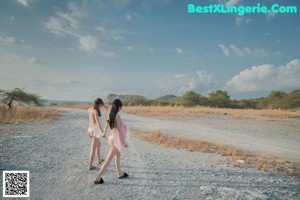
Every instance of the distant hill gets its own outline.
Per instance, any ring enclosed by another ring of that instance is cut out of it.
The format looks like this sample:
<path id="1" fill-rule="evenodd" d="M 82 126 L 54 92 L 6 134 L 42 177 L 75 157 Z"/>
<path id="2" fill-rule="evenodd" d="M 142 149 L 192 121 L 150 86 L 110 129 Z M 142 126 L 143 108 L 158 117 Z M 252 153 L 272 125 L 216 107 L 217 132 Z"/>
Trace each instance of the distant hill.
<path id="1" fill-rule="evenodd" d="M 284 103 L 288 103 L 290 104 L 290 108 L 300 108 L 300 89 L 296 90 L 295 90 L 289 93 L 287 93 L 287 95 L 285 97 L 286 102 Z"/>
<path id="2" fill-rule="evenodd" d="M 286 93 L 289 95 L 293 97 L 300 97 L 300 89 L 296 89 L 298 90 L 291 91 L 290 93 Z"/>

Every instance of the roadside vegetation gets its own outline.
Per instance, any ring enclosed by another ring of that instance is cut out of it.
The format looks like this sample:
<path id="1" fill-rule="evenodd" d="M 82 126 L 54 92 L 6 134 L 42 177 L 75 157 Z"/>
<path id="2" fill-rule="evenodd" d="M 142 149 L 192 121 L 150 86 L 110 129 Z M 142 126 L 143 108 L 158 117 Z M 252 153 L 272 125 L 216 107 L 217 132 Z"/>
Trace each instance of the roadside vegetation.
<path id="1" fill-rule="evenodd" d="M 177 97 L 173 95 L 168 95 L 152 100 L 150 100 L 143 96 L 137 95 L 126 95 L 110 94 L 105 98 L 107 105 L 111 104 L 115 98 L 119 98 L 124 103 L 123 111 L 130 114 L 145 116 L 186 116 L 199 117 L 207 115 L 229 115 L 235 118 L 243 118 L 249 116 L 262 116 L 280 118 L 300 118 L 300 89 L 289 93 L 285 93 L 280 91 L 273 91 L 266 97 L 262 97 L 257 99 L 253 99 L 231 100 L 229 94 L 225 91 L 218 90 L 210 93 L 207 98 L 193 91 L 187 91 L 183 96 Z M 93 104 L 87 104 L 66 103 L 58 105 L 60 106 L 83 109 L 87 109 Z M 51 106 L 55 106 L 58 104 L 53 102 Z M 110 109 L 108 105 L 108 111 Z"/>
<path id="2" fill-rule="evenodd" d="M 7 123 L 30 122 L 38 122 L 45 121 L 49 122 L 55 120 L 59 117 L 61 112 L 56 110 L 43 108 L 37 108 L 43 106 L 43 101 L 40 96 L 32 93 L 26 92 L 24 89 L 16 88 L 12 90 L 0 90 L 0 99 L 2 106 L 0 103 L 0 123 Z"/>
<path id="3" fill-rule="evenodd" d="M 207 97 L 197 93 L 194 91 L 188 91 L 184 94 L 182 96 L 166 95 L 156 99 L 150 100 L 143 96 L 137 95 L 127 95 L 109 94 L 106 99 L 106 100 L 110 105 L 114 99 L 117 98 L 121 99 L 125 106 L 137 106 L 135 105 L 144 106 L 181 106 L 188 107 L 199 106 L 217 108 L 249 109 L 287 109 L 295 111 L 300 109 L 300 89 L 287 93 L 280 91 L 272 91 L 268 96 L 254 99 L 248 99 L 234 100 L 230 99 L 230 95 L 227 91 L 219 90 L 214 91 L 209 93 Z"/>
<path id="4" fill-rule="evenodd" d="M 31 122 L 50 122 L 59 118 L 61 111 L 53 110 L 54 109 L 39 108 L 31 106 L 25 106 L 17 105 L 19 106 L 14 106 L 10 109 L 9 110 L 7 106 L 2 105 L 1 107 L 0 105 L 0 123 L 10 123 Z"/>
<path id="5" fill-rule="evenodd" d="M 254 109 L 240 109 L 220 108 L 216 108 L 200 106 L 187 107 L 179 106 L 175 107 L 165 106 L 125 106 L 123 109 L 124 112 L 130 114 L 149 117 L 154 116 L 180 116 L 199 117 L 211 115 L 215 115 L 224 116 L 228 115 L 234 118 L 238 119 L 245 118 L 253 116 L 262 116 L 276 118 L 300 118 L 300 112 L 297 112 L 285 110 L 274 110 L 260 109 L 262 110 Z"/>
<path id="6" fill-rule="evenodd" d="M 153 144 L 160 145 L 167 148 L 171 148 L 184 149 L 192 152 L 215 153 L 227 158 L 230 163 L 233 167 L 254 168 L 267 172 L 274 173 L 284 173 L 288 175 L 300 177 L 300 168 L 296 161 L 290 161 L 262 154 L 253 153 L 236 147 L 231 145 L 218 144 L 201 139 L 190 138 L 178 135 L 172 136 L 165 134 L 159 131 L 153 132 L 149 132 L 137 130 L 131 130 L 135 136 L 139 139 Z M 217 161 L 217 162 L 213 164 L 217 164 L 221 161 Z"/>

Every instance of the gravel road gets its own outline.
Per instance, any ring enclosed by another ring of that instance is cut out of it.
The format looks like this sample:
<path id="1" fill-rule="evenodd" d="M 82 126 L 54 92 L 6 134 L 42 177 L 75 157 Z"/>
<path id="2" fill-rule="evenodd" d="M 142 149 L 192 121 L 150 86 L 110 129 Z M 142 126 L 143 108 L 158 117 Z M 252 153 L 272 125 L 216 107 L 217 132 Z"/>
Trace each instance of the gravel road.
<path id="1" fill-rule="evenodd" d="M 253 169 L 233 168 L 224 163 L 216 164 L 216 162 L 225 159 L 215 154 L 208 154 L 197 152 L 189 152 L 184 150 L 168 149 L 141 141 L 132 136 L 128 140 L 129 148 L 122 150 L 121 168 L 131 176 L 127 179 L 119 180 L 112 162 L 103 178 L 106 184 L 100 185 L 93 185 L 93 179 L 100 167 L 95 170 L 88 171 L 87 166 L 90 144 L 90 139 L 85 135 L 88 124 L 87 111 L 68 108 L 60 119 L 51 123 L 4 124 L 0 124 L 0 170 L 30 170 L 30 199 L 300 199 L 300 179 L 280 174 L 271 174 Z M 219 127 L 203 126 L 192 124 L 176 122 L 170 120 L 145 118 L 121 113 L 122 117 L 129 127 L 144 130 L 159 130 L 171 134 L 180 134 L 195 137 L 201 137 L 216 142 L 229 143 L 239 145 L 244 148 L 284 155 L 290 158 L 300 159 L 299 140 L 293 141 L 300 136 L 299 132 L 289 133 L 292 145 L 285 145 L 285 142 L 281 143 L 271 137 L 249 135 L 245 131 L 239 134 L 237 130 L 223 130 Z M 107 139 L 102 138 L 101 155 L 106 156 L 108 152 Z M 103 113 L 105 120 L 108 113 Z M 1 198 L 2 196 L 2 180 L 1 182 Z M 288 135 L 284 139 L 288 142 Z"/>

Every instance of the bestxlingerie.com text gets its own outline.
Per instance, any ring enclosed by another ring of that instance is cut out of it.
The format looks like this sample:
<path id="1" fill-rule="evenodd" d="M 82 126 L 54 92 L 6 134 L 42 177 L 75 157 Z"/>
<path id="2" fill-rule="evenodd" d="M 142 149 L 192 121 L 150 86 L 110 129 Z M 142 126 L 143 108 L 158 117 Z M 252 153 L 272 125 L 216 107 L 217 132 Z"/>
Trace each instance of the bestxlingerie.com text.
<path id="1" fill-rule="evenodd" d="M 273 13 L 278 13 L 282 14 L 285 13 L 289 13 L 293 14 L 297 13 L 297 7 L 293 5 L 289 6 L 285 6 L 277 4 L 274 4 L 268 7 L 269 6 L 261 5 L 262 4 L 258 3 L 255 5 L 232 5 L 228 4 L 215 4 L 201 5 L 189 4 L 187 5 L 187 9 L 188 13 L 193 14 L 197 13 L 199 14 L 218 13 L 222 14 L 227 13 L 232 13 L 240 15 L 238 16 L 242 16 L 245 14 L 249 14 L 260 13 L 264 14 Z"/>

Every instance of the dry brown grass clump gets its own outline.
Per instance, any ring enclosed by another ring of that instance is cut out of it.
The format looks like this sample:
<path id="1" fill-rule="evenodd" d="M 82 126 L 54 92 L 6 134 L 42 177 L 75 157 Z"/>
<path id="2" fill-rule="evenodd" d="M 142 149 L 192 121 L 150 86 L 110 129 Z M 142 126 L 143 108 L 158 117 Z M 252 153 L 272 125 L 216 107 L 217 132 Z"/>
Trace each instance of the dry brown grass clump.
<path id="1" fill-rule="evenodd" d="M 169 136 L 160 132 L 161 131 L 151 132 L 142 132 L 134 131 L 136 136 L 140 139 L 151 143 L 154 144 L 162 145 L 168 148 L 172 148 L 185 149 L 192 152 L 193 151 L 200 151 L 206 153 L 217 153 L 223 156 L 228 156 L 237 159 L 244 159 L 248 156 L 248 152 L 236 148 L 236 147 L 228 145 L 218 144 L 217 144 L 200 139 L 194 139 L 181 136 Z"/>
<path id="2" fill-rule="evenodd" d="M 255 159 L 253 163 L 252 161 L 252 164 L 256 165 L 256 168 L 267 172 L 282 172 L 289 175 L 296 176 L 300 177 L 300 168 L 296 162 L 297 161 L 288 161 L 283 159 L 277 158 L 276 159 L 270 156 L 266 156 L 265 154 L 260 154 L 253 158 Z"/>
<path id="3" fill-rule="evenodd" d="M 244 109 L 238 109 L 218 108 L 204 107 L 200 106 L 192 107 L 184 107 L 178 106 L 180 107 L 162 106 L 127 106 L 123 108 L 124 112 L 131 114 L 143 116 L 194 116 L 196 117 L 208 115 L 229 115 L 236 118 L 241 118 L 249 116 L 263 116 L 279 118 L 287 118 L 300 117 L 300 112 L 296 112 L 281 110 L 266 110 Z"/>
<path id="4" fill-rule="evenodd" d="M 291 175 L 296 176 L 300 176 L 300 168 L 295 161 L 286 161 L 278 158 L 276 159 L 272 157 L 263 154 L 259 155 L 240 149 L 234 146 L 214 143 L 210 142 L 200 139 L 195 139 L 189 138 L 182 136 L 171 136 L 164 134 L 159 131 L 153 132 L 148 132 L 136 130 L 133 130 L 134 135 L 141 140 L 146 141 L 153 144 L 161 145 L 165 147 L 170 148 L 185 149 L 189 151 L 197 151 L 207 153 L 216 153 L 220 155 L 229 158 L 233 167 L 248 167 L 255 168 L 268 172 L 282 172 Z"/>
<path id="5" fill-rule="evenodd" d="M 48 122 L 58 119 L 60 115 L 61 111 L 54 110 L 52 109 L 40 108 L 29 106 L 14 106 L 10 109 L 8 110 L 7 106 L 0 106 L 0 123 L 6 123 L 27 122 L 41 122 L 45 121 Z"/>

